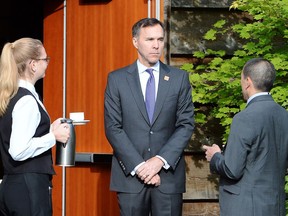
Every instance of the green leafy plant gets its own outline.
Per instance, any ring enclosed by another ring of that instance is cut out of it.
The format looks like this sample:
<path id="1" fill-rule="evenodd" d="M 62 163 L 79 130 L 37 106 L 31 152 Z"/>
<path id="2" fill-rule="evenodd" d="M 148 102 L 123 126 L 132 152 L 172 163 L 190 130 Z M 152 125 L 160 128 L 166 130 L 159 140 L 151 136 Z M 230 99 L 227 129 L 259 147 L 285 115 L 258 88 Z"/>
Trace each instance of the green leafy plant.
<path id="1" fill-rule="evenodd" d="M 195 103 L 204 104 L 208 105 L 212 107 L 209 114 L 205 115 L 200 111 L 196 113 L 196 122 L 203 123 L 211 116 L 220 120 L 220 124 L 226 129 L 223 135 L 223 142 L 227 139 L 231 122 L 234 115 L 245 107 L 245 103 L 242 98 L 240 82 L 240 77 L 242 68 L 246 61 L 255 57 L 262 57 L 271 61 L 274 65 L 277 71 L 277 77 L 274 87 L 271 92 L 275 100 L 287 109 L 288 107 L 288 93 L 287 88 L 288 82 L 288 49 L 287 45 L 288 35 L 288 0 L 281 1 L 277 0 L 273 1 L 269 0 L 239 0 L 232 3 L 230 10 L 242 11 L 246 15 L 246 19 L 239 19 L 238 23 L 231 25 L 225 20 L 219 20 L 214 25 L 203 37 L 207 41 L 216 40 L 224 35 L 237 37 L 241 42 L 238 49 L 235 50 L 232 56 L 228 56 L 224 50 L 214 50 L 208 49 L 204 51 L 198 51 L 193 53 L 194 57 L 201 59 L 210 59 L 209 63 L 205 63 L 195 65 L 191 64 L 184 64 L 182 68 L 190 73 L 190 80 L 193 87 L 193 99 Z"/>
<path id="2" fill-rule="evenodd" d="M 198 51 L 193 53 L 194 57 L 199 60 L 200 64 L 184 64 L 182 68 L 190 73 L 190 80 L 193 87 L 193 100 L 195 104 L 207 105 L 211 108 L 208 114 L 203 114 L 200 109 L 196 111 L 196 122 L 200 124 L 205 123 L 209 117 L 216 118 L 225 129 L 222 135 L 223 142 L 227 140 L 230 125 L 235 114 L 245 108 L 245 103 L 242 98 L 240 82 L 241 71 L 246 61 L 255 57 L 262 57 L 271 61 L 274 65 L 277 71 L 277 75 L 274 87 L 271 91 L 274 100 L 288 110 L 288 48 L 287 44 L 288 36 L 288 0 L 235 0 L 229 9 L 235 12 L 245 14 L 245 19 L 240 19 L 237 23 L 231 24 L 226 20 L 223 19 L 216 22 L 212 28 L 203 35 L 204 40 L 209 41 L 215 41 L 224 36 L 232 36 L 237 39 L 239 47 L 233 51 L 233 55 L 229 55 L 223 50 L 210 50 Z M 286 182 L 285 190 L 288 192 L 288 186 Z M 288 208 L 288 203 L 285 204 Z"/>

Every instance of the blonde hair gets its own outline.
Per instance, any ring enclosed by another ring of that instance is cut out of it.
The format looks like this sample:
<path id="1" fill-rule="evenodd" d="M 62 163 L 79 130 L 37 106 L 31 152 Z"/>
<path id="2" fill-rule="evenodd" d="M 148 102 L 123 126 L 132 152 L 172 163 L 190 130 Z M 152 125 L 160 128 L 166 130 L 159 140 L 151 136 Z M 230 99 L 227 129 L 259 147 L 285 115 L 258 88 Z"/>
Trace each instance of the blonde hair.
<path id="1" fill-rule="evenodd" d="M 12 43 L 7 43 L 4 45 L 0 59 L 0 116 L 3 116 L 5 113 L 11 98 L 17 93 L 18 89 L 18 82 L 19 78 L 25 73 L 26 67 L 33 59 L 37 59 L 40 55 L 40 48 L 44 46 L 41 41 L 36 39 L 30 38 L 22 38 Z"/>

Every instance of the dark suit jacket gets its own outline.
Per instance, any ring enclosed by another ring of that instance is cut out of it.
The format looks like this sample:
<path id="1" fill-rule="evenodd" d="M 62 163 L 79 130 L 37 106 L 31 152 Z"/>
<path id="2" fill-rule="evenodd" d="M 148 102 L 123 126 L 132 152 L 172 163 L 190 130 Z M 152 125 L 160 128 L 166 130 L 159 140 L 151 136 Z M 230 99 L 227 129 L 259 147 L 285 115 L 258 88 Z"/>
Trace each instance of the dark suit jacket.
<path id="1" fill-rule="evenodd" d="M 191 86 L 189 81 L 187 72 L 165 65 L 160 62 L 160 73 L 158 91 L 153 120 L 151 125 L 146 111 L 144 99 L 141 89 L 139 76 L 136 61 L 134 64 L 110 73 L 108 77 L 108 81 L 105 93 L 105 126 L 106 136 L 110 143 L 114 151 L 112 163 L 111 181 L 110 187 L 113 191 L 135 193 L 140 192 L 144 185 L 138 177 L 130 175 L 131 171 L 139 164 L 158 154 L 166 159 L 171 167 L 167 170 L 162 169 L 160 172 L 161 182 L 159 189 L 166 193 L 181 193 L 185 191 L 185 162 L 182 156 L 183 151 L 191 137 L 194 126 L 194 111 L 191 93 Z"/>
<path id="2" fill-rule="evenodd" d="M 288 112 L 283 108 L 274 102 L 270 95 L 255 97 L 243 111 L 237 114 L 233 119 L 227 145 L 223 155 L 217 152 L 212 158 L 210 165 L 212 171 L 220 174 L 220 191 L 219 199 L 221 216 L 285 216 L 285 195 L 284 191 L 285 179 L 284 181 L 287 166 L 288 146 Z"/>

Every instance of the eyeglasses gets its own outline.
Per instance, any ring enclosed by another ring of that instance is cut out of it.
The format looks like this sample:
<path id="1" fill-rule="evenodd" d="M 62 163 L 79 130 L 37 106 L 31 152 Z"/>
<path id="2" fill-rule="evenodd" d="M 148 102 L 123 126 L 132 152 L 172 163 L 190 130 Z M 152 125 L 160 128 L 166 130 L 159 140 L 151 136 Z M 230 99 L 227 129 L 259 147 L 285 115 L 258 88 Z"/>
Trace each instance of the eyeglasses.
<path id="1" fill-rule="evenodd" d="M 46 58 L 42 58 L 34 59 L 35 60 L 42 60 L 47 62 L 48 64 L 50 61 L 50 57 L 48 55 Z"/>

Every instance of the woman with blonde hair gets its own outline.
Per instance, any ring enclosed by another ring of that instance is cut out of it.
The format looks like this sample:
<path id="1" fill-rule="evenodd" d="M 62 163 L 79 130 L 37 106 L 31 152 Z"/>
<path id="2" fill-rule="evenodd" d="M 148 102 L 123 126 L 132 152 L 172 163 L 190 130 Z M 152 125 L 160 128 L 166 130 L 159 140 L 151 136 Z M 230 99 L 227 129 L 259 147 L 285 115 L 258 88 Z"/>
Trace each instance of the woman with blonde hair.
<path id="1" fill-rule="evenodd" d="M 52 215 L 51 191 L 52 187 L 51 181 L 52 177 L 55 173 L 53 166 L 51 148 L 55 145 L 56 141 L 66 143 L 69 137 L 69 129 L 66 123 L 61 124 L 60 118 L 50 124 L 50 118 L 34 87 L 35 83 L 40 79 L 44 77 L 50 59 L 47 55 L 44 47 L 41 41 L 33 38 L 22 38 L 12 43 L 6 43 L 3 48 L 0 61 L 0 150 L 4 173 L 3 179 L 0 185 L 0 215 L 43 216 L 48 216 Z"/>

